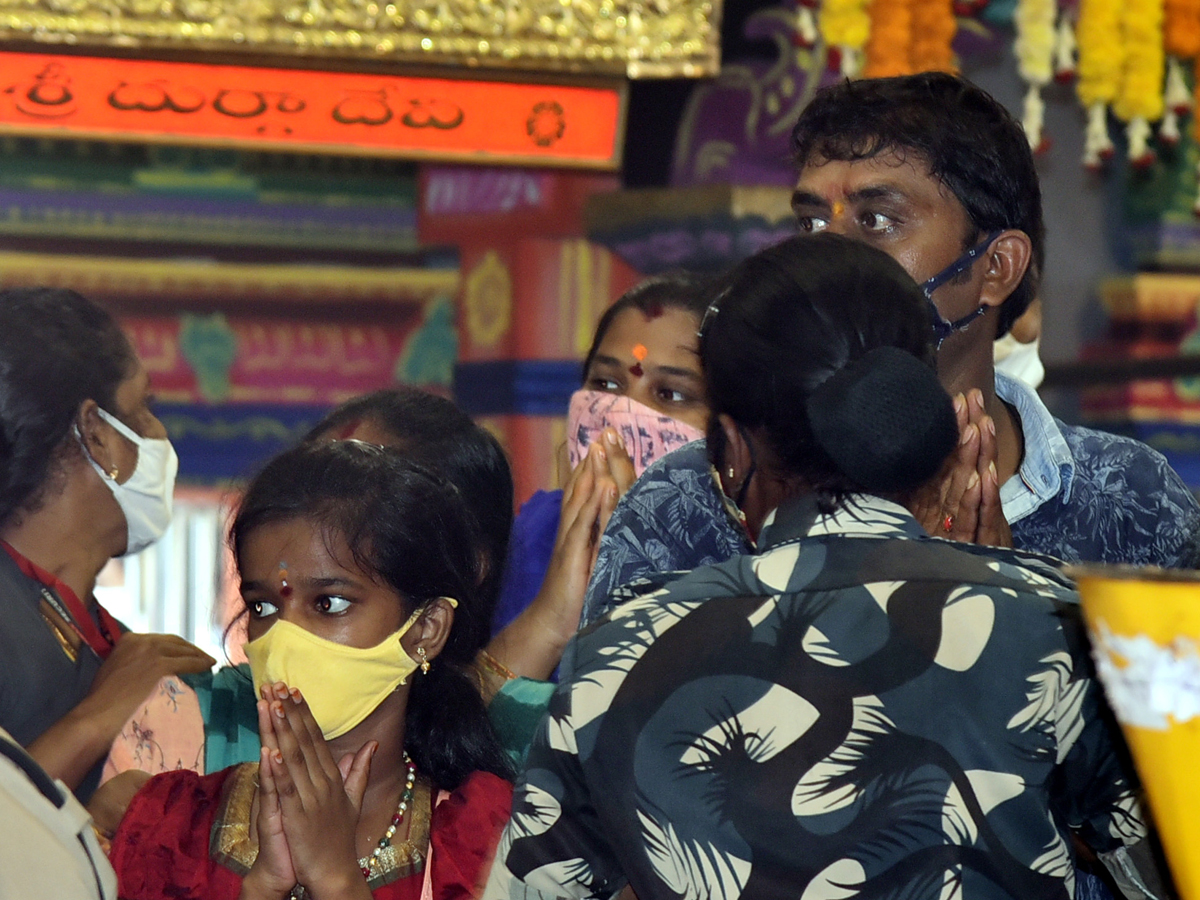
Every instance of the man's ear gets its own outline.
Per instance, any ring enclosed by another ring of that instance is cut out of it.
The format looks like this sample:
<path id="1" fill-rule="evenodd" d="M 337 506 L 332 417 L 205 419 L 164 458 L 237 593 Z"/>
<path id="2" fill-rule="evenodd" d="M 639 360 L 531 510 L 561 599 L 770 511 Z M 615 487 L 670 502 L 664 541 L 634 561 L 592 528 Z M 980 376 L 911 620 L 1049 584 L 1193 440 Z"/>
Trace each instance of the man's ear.
<path id="1" fill-rule="evenodd" d="M 987 262 L 980 298 L 981 306 L 998 307 L 1018 288 L 1032 261 L 1032 242 L 1025 232 L 1015 229 L 1011 229 L 1001 233 L 992 243 L 987 252 L 986 258 Z"/>
<path id="2" fill-rule="evenodd" d="M 119 437 L 113 428 L 99 415 L 98 406 L 94 400 L 86 399 L 80 405 L 75 421 L 85 452 L 102 470 L 115 480 L 119 475 L 114 441 Z"/>
<path id="3" fill-rule="evenodd" d="M 724 436 L 724 447 L 719 474 L 727 495 L 731 497 L 735 497 L 753 466 L 753 456 L 751 448 L 747 442 L 744 432 L 731 417 L 721 413 L 717 418 L 717 423 Z"/>
<path id="4" fill-rule="evenodd" d="M 423 648 L 425 652 L 423 659 L 431 661 L 439 655 L 449 638 L 454 623 L 455 607 L 446 597 L 435 599 L 428 604 L 411 630 L 415 639 L 406 652 L 415 659 L 422 660 L 417 648 Z"/>

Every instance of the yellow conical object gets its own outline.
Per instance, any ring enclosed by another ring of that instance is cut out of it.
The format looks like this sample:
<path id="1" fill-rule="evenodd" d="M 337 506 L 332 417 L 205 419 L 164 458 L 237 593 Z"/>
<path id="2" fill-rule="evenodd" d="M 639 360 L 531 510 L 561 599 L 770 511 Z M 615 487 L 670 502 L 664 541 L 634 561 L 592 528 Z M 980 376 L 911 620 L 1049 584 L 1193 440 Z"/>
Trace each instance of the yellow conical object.
<path id="1" fill-rule="evenodd" d="M 1200 900 L 1200 651 L 1200 578 L 1189 572 L 1084 565 L 1070 569 L 1079 589 L 1101 679 L 1135 761 L 1178 890 L 1185 900 Z"/>

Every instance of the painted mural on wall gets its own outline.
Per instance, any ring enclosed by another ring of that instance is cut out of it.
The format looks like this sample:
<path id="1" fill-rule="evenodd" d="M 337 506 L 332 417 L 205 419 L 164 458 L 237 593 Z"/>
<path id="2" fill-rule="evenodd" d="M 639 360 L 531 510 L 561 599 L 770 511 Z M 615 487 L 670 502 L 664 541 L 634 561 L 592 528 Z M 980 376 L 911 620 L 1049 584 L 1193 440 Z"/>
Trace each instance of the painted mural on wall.
<path id="1" fill-rule="evenodd" d="M 180 478 L 194 483 L 246 478 L 264 460 L 301 439 L 331 407 L 357 395 L 404 382 L 449 394 L 457 350 L 453 299 L 445 297 L 397 308 L 385 324 L 300 321 L 220 313 L 124 318 L 121 322 L 148 371 L 157 400 L 156 408 L 180 454 Z"/>

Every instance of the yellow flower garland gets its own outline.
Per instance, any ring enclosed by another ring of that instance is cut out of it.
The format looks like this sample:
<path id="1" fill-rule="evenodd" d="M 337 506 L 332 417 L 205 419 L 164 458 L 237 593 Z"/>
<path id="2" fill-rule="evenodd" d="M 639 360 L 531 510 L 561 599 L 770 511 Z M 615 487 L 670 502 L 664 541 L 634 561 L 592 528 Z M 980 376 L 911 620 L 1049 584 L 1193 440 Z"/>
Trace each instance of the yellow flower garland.
<path id="1" fill-rule="evenodd" d="M 842 71 L 848 78 L 858 74 L 860 52 L 867 43 L 870 25 L 867 9 L 867 0 L 824 0 L 818 16 L 818 27 L 826 47 L 837 47 L 842 53 Z"/>
<path id="2" fill-rule="evenodd" d="M 1128 123 L 1127 133 L 1130 159 L 1140 163 L 1148 162 L 1154 156 L 1147 143 L 1150 132 L 1149 122 L 1160 119 L 1163 113 L 1163 82 L 1165 66 L 1163 25 L 1164 13 L 1163 0 L 1124 0 L 1122 15 L 1122 34 L 1125 46 L 1125 65 L 1121 85 L 1112 108 L 1120 119 Z"/>
<path id="3" fill-rule="evenodd" d="M 1022 122 L 1031 147 L 1036 151 L 1044 145 L 1042 133 L 1044 110 L 1040 92 L 1054 76 L 1054 55 L 1056 39 L 1055 21 L 1056 9 L 1055 0 L 1020 0 L 1014 18 L 1017 36 L 1014 48 L 1018 61 L 1019 74 L 1028 85 Z"/>
<path id="4" fill-rule="evenodd" d="M 1081 0 L 1076 32 L 1078 47 L 1077 81 L 1076 92 L 1088 115 L 1088 123 L 1083 163 L 1090 167 L 1097 167 L 1103 158 L 1112 154 L 1112 143 L 1107 131 L 1107 108 L 1116 98 L 1119 91 L 1125 55 L 1121 32 L 1121 6 L 1125 0 Z"/>
<path id="5" fill-rule="evenodd" d="M 915 0 L 912 7 L 912 40 L 910 46 L 910 63 L 914 72 L 937 71 L 956 72 L 952 44 L 958 26 L 951 0 Z"/>
<path id="6" fill-rule="evenodd" d="M 1125 0 L 1081 0 L 1076 32 L 1078 45 L 1077 94 L 1084 107 L 1090 109 L 1097 104 L 1108 104 L 1114 101 L 1119 91 L 1125 51 L 1121 35 L 1121 7 Z"/>
<path id="7" fill-rule="evenodd" d="M 1151 121 L 1161 118 L 1163 106 L 1162 93 L 1165 62 L 1163 39 L 1164 0 L 1125 0 L 1121 18 L 1123 40 L 1125 45 L 1124 76 L 1113 104 L 1114 112 L 1125 122 L 1139 117 Z"/>

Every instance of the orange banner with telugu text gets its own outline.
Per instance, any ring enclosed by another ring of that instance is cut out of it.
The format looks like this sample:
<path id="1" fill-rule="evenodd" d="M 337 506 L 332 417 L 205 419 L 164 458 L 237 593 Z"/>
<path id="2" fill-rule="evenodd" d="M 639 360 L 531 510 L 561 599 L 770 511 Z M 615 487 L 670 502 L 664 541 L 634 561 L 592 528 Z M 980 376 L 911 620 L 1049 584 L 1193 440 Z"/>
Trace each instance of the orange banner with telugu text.
<path id="1" fill-rule="evenodd" d="M 313 152 L 614 169 L 619 166 L 625 85 L 589 86 L 401 76 L 3 52 L 0 56 L 0 132 L 133 141 L 151 141 Z"/>

